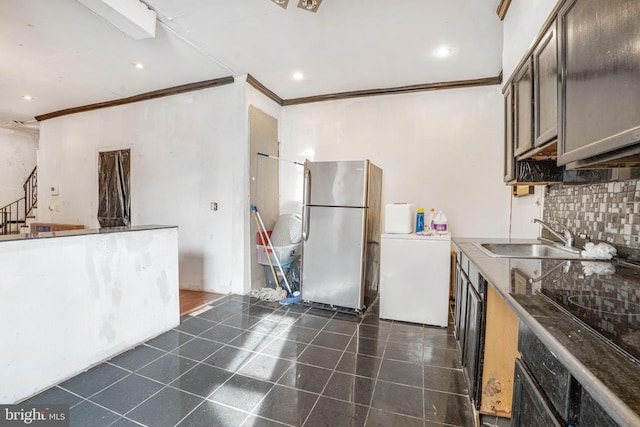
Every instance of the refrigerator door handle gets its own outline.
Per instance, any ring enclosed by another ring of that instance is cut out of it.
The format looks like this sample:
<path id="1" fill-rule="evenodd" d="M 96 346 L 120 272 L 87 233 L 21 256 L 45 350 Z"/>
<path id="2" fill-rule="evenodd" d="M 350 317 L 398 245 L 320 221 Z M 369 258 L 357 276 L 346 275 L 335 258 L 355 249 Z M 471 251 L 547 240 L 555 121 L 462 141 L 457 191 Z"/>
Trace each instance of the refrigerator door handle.
<path id="1" fill-rule="evenodd" d="M 304 187 L 303 202 L 302 229 L 302 236 L 304 241 L 308 241 L 309 231 L 309 219 L 310 211 L 308 206 L 310 197 L 311 175 L 310 171 L 306 168 L 304 175 Z"/>

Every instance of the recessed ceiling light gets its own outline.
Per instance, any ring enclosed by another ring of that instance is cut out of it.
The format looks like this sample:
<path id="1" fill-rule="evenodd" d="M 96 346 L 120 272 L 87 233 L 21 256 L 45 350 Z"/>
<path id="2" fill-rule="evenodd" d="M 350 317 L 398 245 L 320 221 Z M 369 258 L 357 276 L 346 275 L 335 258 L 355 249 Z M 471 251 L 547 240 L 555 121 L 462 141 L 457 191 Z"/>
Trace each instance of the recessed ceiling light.
<path id="1" fill-rule="evenodd" d="M 304 77 L 303 73 L 299 72 L 295 72 L 293 75 L 293 78 L 298 81 L 302 80 Z"/>
<path id="2" fill-rule="evenodd" d="M 138 69 L 142 69 L 144 68 L 144 64 L 140 63 L 136 63 L 135 66 Z"/>
<path id="3" fill-rule="evenodd" d="M 32 100 L 32 97 L 29 95 L 24 95 L 23 98 L 24 100 L 28 100 L 28 101 Z"/>
<path id="4" fill-rule="evenodd" d="M 453 51 L 449 48 L 444 46 L 439 48 L 438 48 L 435 53 L 437 57 L 444 57 L 449 56 L 452 52 Z"/>

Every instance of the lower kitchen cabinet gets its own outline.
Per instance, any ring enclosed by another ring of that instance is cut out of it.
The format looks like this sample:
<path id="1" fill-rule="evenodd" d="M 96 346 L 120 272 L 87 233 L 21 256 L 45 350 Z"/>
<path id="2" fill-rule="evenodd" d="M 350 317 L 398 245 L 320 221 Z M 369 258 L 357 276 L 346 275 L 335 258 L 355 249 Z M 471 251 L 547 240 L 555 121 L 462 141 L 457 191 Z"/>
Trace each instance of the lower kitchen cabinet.
<path id="1" fill-rule="evenodd" d="M 633 415 L 625 413 L 626 408 L 612 401 L 611 389 L 607 390 L 606 378 L 599 383 L 574 360 L 574 353 L 562 344 L 562 340 L 572 338 L 573 334 L 548 336 L 546 332 L 557 330 L 568 332 L 582 329 L 579 324 L 565 325 L 563 315 L 550 308 L 548 302 L 537 295 L 533 285 L 521 271 L 534 271 L 544 267 L 553 271 L 552 266 L 544 266 L 538 261 L 516 262 L 505 267 L 497 261 L 487 259 L 477 251 L 477 244 L 452 242 L 455 256 L 455 294 L 454 335 L 461 353 L 461 362 L 472 405 L 488 421 L 495 417 L 509 419 L 512 427 L 538 427 L 557 426 L 590 427 L 640 426 Z M 586 351 L 595 351 L 586 360 L 596 369 L 601 369 L 611 376 L 618 367 L 630 381 L 614 380 L 618 391 L 617 395 L 623 402 L 632 401 L 637 387 L 632 386 L 637 371 L 625 361 L 605 355 L 606 350 L 597 338 L 585 334 L 572 340 L 571 345 L 579 344 Z M 612 362 L 613 366 L 599 366 L 600 354 L 603 359 Z M 601 372 L 590 372 L 597 378 L 604 378 Z M 497 282 L 493 284 L 486 280 L 487 275 Z"/>
<path id="2" fill-rule="evenodd" d="M 517 346 L 518 334 L 518 318 L 497 293 L 482 277 L 475 266 L 458 253 L 457 260 L 464 260 L 456 264 L 456 302 L 454 320 L 456 335 L 461 353 L 463 370 L 472 403 L 483 414 L 509 417 L 511 413 L 514 367 L 514 362 L 518 354 Z"/>
<path id="3" fill-rule="evenodd" d="M 569 372 L 555 356 L 542 343 L 527 326 L 523 324 L 520 328 L 518 346 L 522 355 L 522 359 L 535 378 L 540 387 L 545 390 L 545 394 L 557 413 L 564 419 L 569 419 L 569 393 L 571 385 L 571 376 Z"/>
<path id="4" fill-rule="evenodd" d="M 516 382 L 514 387 L 512 427 L 552 425 L 560 425 L 610 427 L 619 426 L 591 396 L 555 356 L 535 335 L 525 324 L 521 324 L 519 334 L 519 348 L 522 355 L 521 361 L 517 361 L 515 371 Z"/>
<path id="5" fill-rule="evenodd" d="M 458 249 L 456 258 L 455 279 L 455 299 L 454 322 L 454 336 L 460 343 L 461 350 L 464 344 L 466 320 L 466 303 L 469 281 L 462 262 L 462 254 Z M 467 271 L 468 269 L 468 261 L 467 263 Z"/>
<path id="6" fill-rule="evenodd" d="M 475 402 L 476 410 L 479 406 L 481 387 L 481 367 L 482 359 L 481 355 L 483 348 L 484 317 L 485 313 L 483 301 L 483 296 L 471 283 L 467 288 L 466 311 L 466 330 L 465 337 L 462 348 L 462 364 L 465 377 L 467 381 L 468 388 L 471 399 Z"/>
<path id="7" fill-rule="evenodd" d="M 594 401 L 590 394 L 583 390 L 582 390 L 580 399 L 579 412 L 577 419 L 576 426 L 587 426 L 610 427 L 619 426 L 616 422 L 612 420 L 610 416 L 606 413 L 598 403 Z"/>
<path id="8" fill-rule="evenodd" d="M 511 427 L 560 427 L 564 425 L 558 418 L 552 407 L 548 402 L 543 391 L 525 365 L 520 360 L 516 360 L 515 365 L 515 377 L 513 407 L 514 407 L 513 417 L 511 419 Z"/>
<path id="9" fill-rule="evenodd" d="M 507 418 L 511 417 L 512 396 L 514 387 L 514 369 L 515 361 L 519 357 L 518 346 L 518 317 L 500 296 L 491 286 L 487 286 L 486 299 L 486 318 L 484 344 L 484 354 L 482 370 L 481 403 L 479 411 L 483 414 L 494 415 Z"/>

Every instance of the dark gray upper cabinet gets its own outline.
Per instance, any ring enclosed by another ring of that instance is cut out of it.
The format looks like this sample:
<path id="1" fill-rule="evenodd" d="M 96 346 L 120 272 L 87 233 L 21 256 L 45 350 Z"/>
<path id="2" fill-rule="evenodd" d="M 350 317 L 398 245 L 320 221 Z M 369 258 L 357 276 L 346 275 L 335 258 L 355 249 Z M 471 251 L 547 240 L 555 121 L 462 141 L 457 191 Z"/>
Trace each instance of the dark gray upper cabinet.
<path id="1" fill-rule="evenodd" d="M 577 162 L 607 153 L 614 153 L 614 157 L 627 155 L 632 146 L 640 142 L 640 51 L 638 43 L 640 39 L 640 0 L 567 0 L 558 13 L 558 40 L 560 64 L 560 105 L 558 119 L 560 124 L 558 158 L 559 165 Z"/>
<path id="2" fill-rule="evenodd" d="M 504 128 L 505 136 L 504 134 L 505 147 L 504 156 L 505 154 L 504 163 L 504 181 L 509 182 L 515 179 L 514 141 L 513 136 L 513 100 L 511 86 L 509 86 L 504 93 L 504 110 L 505 118 L 504 116 L 505 124 Z"/>
<path id="3" fill-rule="evenodd" d="M 557 136 L 557 114 L 558 88 L 557 59 L 556 24 L 554 21 L 537 45 L 532 55 L 533 61 L 534 91 L 534 145 L 538 147 L 554 140 Z"/>
<path id="4" fill-rule="evenodd" d="M 518 156 L 530 150 L 533 146 L 533 87 L 532 64 L 531 58 L 529 58 L 519 69 L 514 76 L 512 86 L 513 90 L 514 116 L 514 138 L 515 156 Z"/>

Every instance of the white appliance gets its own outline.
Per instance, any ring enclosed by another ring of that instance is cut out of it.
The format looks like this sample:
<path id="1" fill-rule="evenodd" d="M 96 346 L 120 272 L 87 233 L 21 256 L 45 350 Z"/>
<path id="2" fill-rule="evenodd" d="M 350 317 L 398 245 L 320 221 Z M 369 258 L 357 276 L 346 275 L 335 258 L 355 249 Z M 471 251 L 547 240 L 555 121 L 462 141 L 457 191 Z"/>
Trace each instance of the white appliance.
<path id="1" fill-rule="evenodd" d="M 446 327 L 448 323 L 450 277 L 451 235 L 423 236 L 414 234 L 382 234 L 381 238 L 379 302 L 380 306 L 379 318 Z"/>
<path id="2" fill-rule="evenodd" d="M 359 312 L 371 304 L 377 295 L 379 271 L 379 249 L 381 220 L 382 170 L 369 161 L 334 161 L 314 162 L 307 160 L 305 164 L 304 185 L 304 204 L 302 224 L 303 247 L 301 277 L 301 297 L 305 301 L 323 304 L 329 308 L 344 308 Z"/>
<path id="3" fill-rule="evenodd" d="M 415 232 L 416 228 L 416 209 L 415 205 L 408 203 L 395 203 L 391 204 L 385 204 L 385 210 L 384 221 L 385 225 L 384 229 L 385 233 L 394 234 L 409 234 Z"/>

